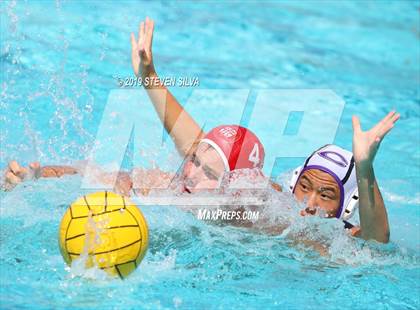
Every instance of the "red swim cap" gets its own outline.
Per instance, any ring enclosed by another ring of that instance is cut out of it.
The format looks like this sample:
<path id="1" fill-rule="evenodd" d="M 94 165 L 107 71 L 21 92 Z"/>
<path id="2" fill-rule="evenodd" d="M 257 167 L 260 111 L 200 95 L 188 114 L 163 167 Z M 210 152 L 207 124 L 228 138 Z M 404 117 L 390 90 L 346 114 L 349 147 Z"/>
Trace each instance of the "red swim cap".
<path id="1" fill-rule="evenodd" d="M 200 143 L 204 142 L 212 146 L 222 158 L 227 171 L 231 171 L 236 169 L 253 168 L 262 168 L 263 166 L 265 153 L 263 145 L 254 133 L 244 127 L 236 125 L 223 125 L 215 128 L 208 132 L 204 138 L 200 142 Z"/>

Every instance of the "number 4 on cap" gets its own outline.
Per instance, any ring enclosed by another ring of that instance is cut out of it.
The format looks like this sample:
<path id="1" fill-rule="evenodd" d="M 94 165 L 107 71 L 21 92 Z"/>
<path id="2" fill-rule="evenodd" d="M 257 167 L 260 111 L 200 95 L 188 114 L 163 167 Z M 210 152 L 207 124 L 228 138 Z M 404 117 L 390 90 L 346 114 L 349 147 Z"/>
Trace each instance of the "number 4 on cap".
<path id="1" fill-rule="evenodd" d="M 254 167 L 255 167 L 259 164 L 260 160 L 259 155 L 259 148 L 257 143 L 255 143 L 253 148 L 249 156 L 248 160 L 253 163 Z"/>

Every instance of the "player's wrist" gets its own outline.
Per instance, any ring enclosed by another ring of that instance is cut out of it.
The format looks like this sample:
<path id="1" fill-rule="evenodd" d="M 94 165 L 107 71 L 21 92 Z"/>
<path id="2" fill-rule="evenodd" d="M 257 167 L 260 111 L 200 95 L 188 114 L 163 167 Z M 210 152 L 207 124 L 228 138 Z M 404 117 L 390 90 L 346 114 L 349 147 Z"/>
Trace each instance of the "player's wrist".
<path id="1" fill-rule="evenodd" d="M 140 76 L 141 74 L 142 79 L 154 77 L 157 77 L 157 74 L 155 69 L 153 63 L 149 64 L 151 65 L 143 66 L 140 71 Z"/>
<path id="2" fill-rule="evenodd" d="M 33 162 L 35 163 L 32 163 L 25 168 L 26 173 L 25 174 L 22 178 L 23 181 L 34 180 L 35 180 L 41 177 L 41 168 L 39 163 L 37 162 Z"/>
<path id="3" fill-rule="evenodd" d="M 373 175 L 373 166 L 371 161 L 367 160 L 363 161 L 355 162 L 356 170 L 358 178 L 367 178 Z"/>

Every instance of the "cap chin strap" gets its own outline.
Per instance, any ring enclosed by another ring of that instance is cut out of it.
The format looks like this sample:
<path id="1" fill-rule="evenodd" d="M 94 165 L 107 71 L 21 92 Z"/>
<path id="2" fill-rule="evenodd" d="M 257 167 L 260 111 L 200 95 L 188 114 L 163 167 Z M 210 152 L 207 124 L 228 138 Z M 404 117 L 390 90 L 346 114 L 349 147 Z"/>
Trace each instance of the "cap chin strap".
<path id="1" fill-rule="evenodd" d="M 336 215 L 337 218 L 342 220 L 345 221 L 349 220 L 354 214 L 358 207 L 359 198 L 358 195 L 358 189 L 356 188 L 351 195 L 351 199 L 347 202 L 347 205 L 342 208 L 342 213 Z M 303 168 L 303 166 L 298 166 L 293 172 L 289 183 L 289 187 L 288 188 L 291 193 L 294 193 L 296 185 L 300 175 Z"/>

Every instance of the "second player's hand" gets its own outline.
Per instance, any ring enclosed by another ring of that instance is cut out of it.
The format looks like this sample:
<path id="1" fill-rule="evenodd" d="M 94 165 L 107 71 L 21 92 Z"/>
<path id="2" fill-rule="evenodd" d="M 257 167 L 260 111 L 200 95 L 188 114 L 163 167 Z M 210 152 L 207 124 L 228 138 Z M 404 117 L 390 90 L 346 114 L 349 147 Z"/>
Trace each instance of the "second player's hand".
<path id="1" fill-rule="evenodd" d="M 367 131 L 362 131 L 359 118 L 354 115 L 352 120 L 353 124 L 353 152 L 356 164 L 364 166 L 366 165 L 372 165 L 377 151 L 379 147 L 380 143 L 388 132 L 393 128 L 395 123 L 399 118 L 400 115 L 394 111 L 392 111 L 378 123 L 374 127 Z"/>
<path id="2" fill-rule="evenodd" d="M 132 52 L 131 56 L 133 69 L 136 76 L 144 78 L 156 73 L 153 65 L 152 50 L 152 45 L 154 25 L 154 21 L 146 17 L 145 21 L 142 21 L 139 26 L 139 32 L 137 40 L 135 36 L 132 32 L 131 35 L 131 42 Z"/>

